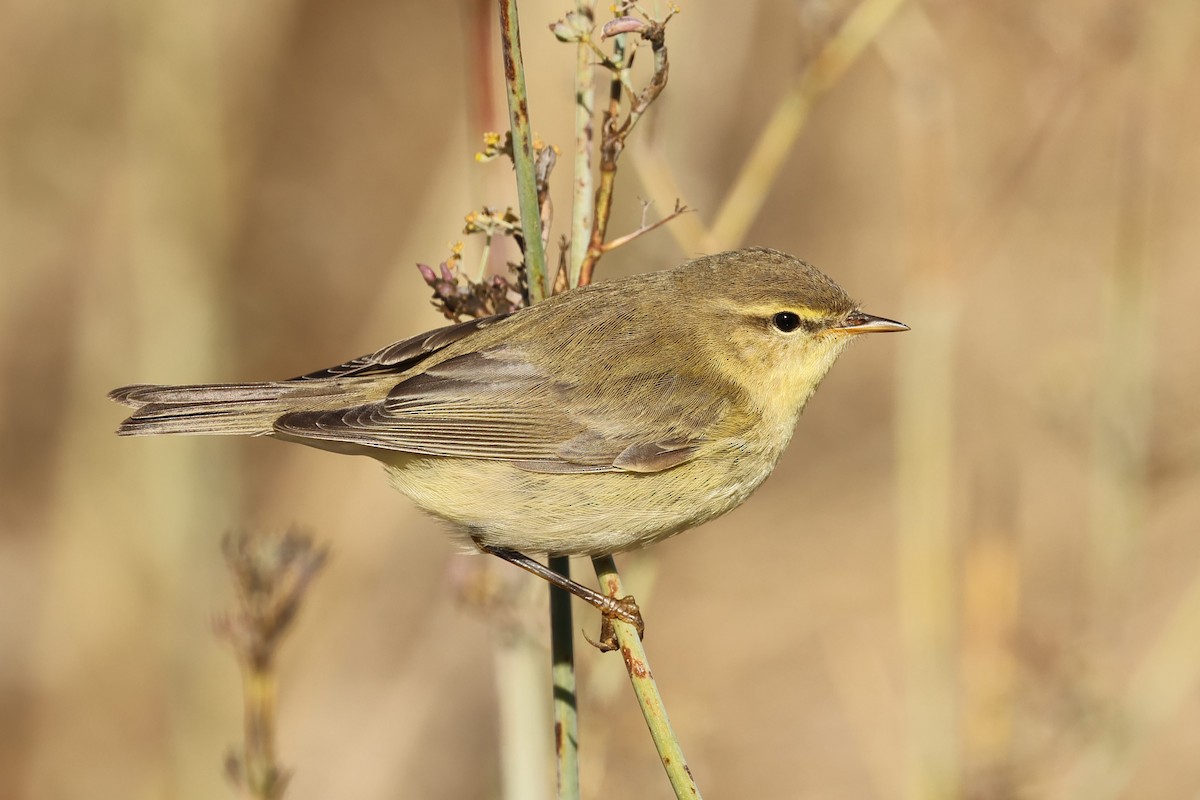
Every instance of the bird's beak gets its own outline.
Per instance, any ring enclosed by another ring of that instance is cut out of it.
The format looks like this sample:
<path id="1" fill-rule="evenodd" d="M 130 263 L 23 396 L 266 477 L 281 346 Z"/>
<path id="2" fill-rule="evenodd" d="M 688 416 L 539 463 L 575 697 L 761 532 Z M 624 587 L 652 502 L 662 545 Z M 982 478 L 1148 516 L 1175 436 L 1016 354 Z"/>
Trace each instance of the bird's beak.
<path id="1" fill-rule="evenodd" d="M 831 330 L 838 331 L 849 334 L 857 334 L 881 332 L 896 332 L 909 330 L 908 326 L 897 321 L 871 315 L 861 311 L 855 310 L 848 315 L 842 323 L 831 326 Z"/>

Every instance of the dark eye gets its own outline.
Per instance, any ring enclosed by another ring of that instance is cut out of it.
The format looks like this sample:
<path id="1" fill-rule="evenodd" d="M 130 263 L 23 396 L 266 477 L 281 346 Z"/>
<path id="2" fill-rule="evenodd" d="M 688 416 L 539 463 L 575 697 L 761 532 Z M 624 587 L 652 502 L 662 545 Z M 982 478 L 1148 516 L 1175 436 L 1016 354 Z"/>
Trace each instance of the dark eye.
<path id="1" fill-rule="evenodd" d="M 775 327 L 782 332 L 789 333 L 797 329 L 800 325 L 801 321 L 799 316 L 795 313 L 788 311 L 776 313 L 772 320 Z"/>

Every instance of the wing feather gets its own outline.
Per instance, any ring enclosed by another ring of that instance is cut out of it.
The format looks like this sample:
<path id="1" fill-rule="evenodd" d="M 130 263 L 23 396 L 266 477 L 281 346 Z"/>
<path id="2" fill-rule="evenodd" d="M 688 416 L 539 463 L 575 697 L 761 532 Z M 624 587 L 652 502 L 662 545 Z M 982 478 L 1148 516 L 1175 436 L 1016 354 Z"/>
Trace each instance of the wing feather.
<path id="1" fill-rule="evenodd" d="M 316 380 L 368 374 L 386 371 L 401 372 L 408 370 L 432 354 L 480 330 L 484 329 L 509 316 L 509 313 L 474 319 L 426 332 L 405 340 L 393 343 L 373 353 L 356 358 L 342 364 L 295 377 L 292 381 Z"/>
<path id="2" fill-rule="evenodd" d="M 635 376 L 629 393 L 617 392 L 621 405 L 604 406 L 568 380 L 550 375 L 527 357 L 523 350 L 507 344 L 450 358 L 400 382 L 380 401 L 342 409 L 288 413 L 275 422 L 275 432 L 289 437 L 324 440 L 416 454 L 506 461 L 532 472 L 577 473 L 610 471 L 657 472 L 674 467 L 696 457 L 705 441 L 694 432 L 709 429 L 727 412 L 730 398 L 697 392 L 697 384 L 672 375 Z M 637 398 L 637 392 L 654 394 L 647 398 Z"/>

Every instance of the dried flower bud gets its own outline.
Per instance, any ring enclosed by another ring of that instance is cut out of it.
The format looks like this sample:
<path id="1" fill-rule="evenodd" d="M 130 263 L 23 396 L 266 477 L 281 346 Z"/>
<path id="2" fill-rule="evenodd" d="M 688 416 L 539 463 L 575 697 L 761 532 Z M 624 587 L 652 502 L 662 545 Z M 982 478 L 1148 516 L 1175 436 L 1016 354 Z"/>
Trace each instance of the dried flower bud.
<path id="1" fill-rule="evenodd" d="M 626 33 L 644 33 L 650 29 L 650 25 L 644 21 L 634 17 L 628 16 L 624 16 L 611 20 L 605 24 L 602 29 L 601 40 L 614 36 Z"/>
<path id="2" fill-rule="evenodd" d="M 454 257 L 440 265 L 437 272 L 425 264 L 417 264 L 423 279 L 433 290 L 432 304 L 448 319 L 458 321 L 465 317 L 480 317 L 513 311 L 523 306 L 523 275 L 514 282 L 503 276 L 495 275 L 476 281 L 460 273 L 458 257 Z"/>
<path id="3" fill-rule="evenodd" d="M 558 40 L 566 43 L 586 41 L 590 34 L 593 27 L 593 21 L 590 14 L 578 11 L 570 11 L 564 19 L 550 25 L 549 29 Z"/>

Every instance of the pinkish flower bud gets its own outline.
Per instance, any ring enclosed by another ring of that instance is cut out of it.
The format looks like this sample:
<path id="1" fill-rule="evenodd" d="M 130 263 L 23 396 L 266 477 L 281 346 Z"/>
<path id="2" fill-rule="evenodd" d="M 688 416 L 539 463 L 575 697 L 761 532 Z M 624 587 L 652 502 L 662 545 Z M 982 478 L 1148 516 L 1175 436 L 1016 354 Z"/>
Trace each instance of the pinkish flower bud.
<path id="1" fill-rule="evenodd" d="M 605 39 L 619 34 L 628 33 L 642 33 L 648 30 L 650 26 L 645 22 L 634 17 L 627 16 L 614 19 L 603 25 L 601 39 Z"/>

